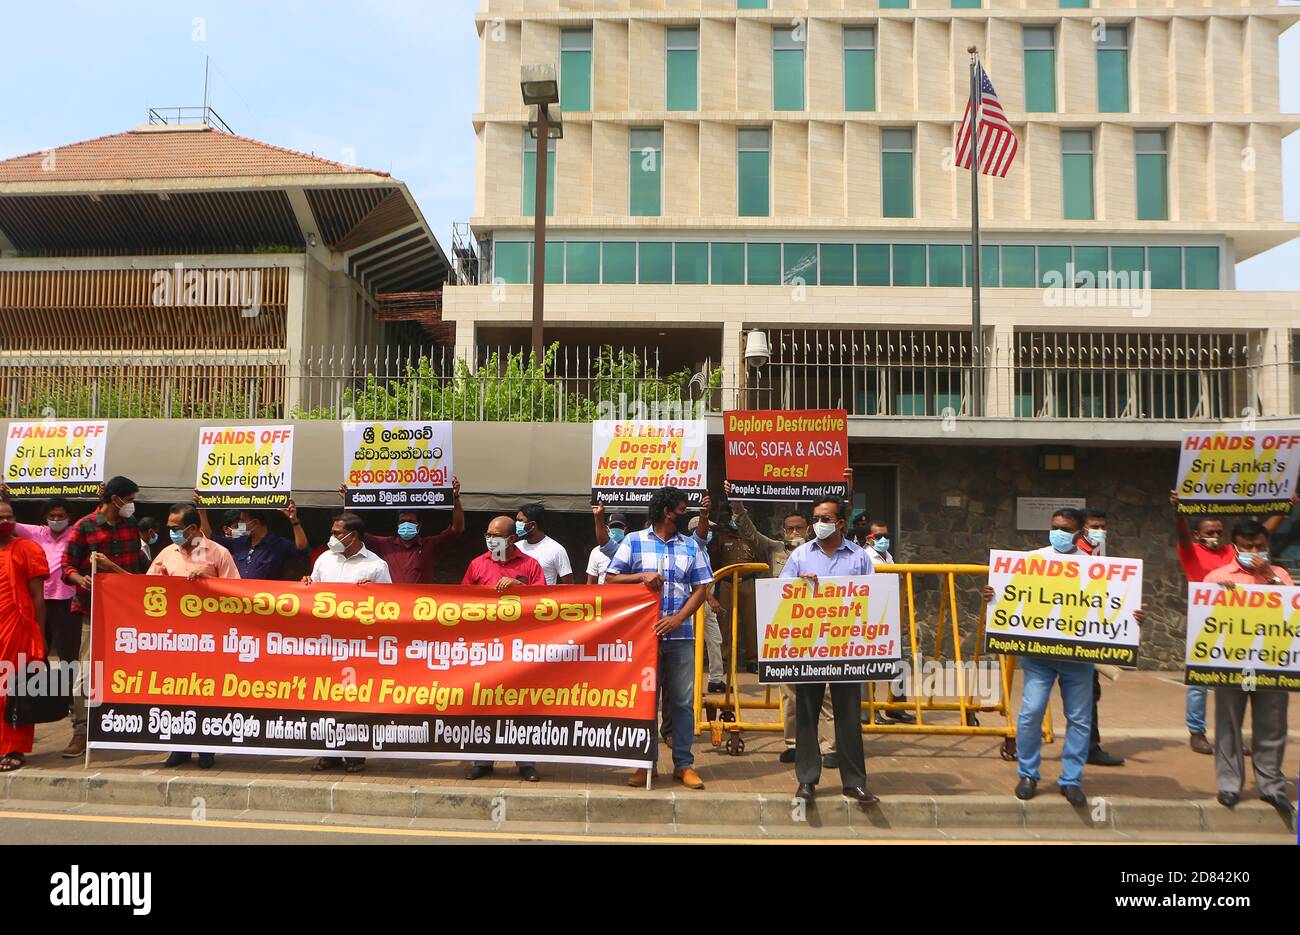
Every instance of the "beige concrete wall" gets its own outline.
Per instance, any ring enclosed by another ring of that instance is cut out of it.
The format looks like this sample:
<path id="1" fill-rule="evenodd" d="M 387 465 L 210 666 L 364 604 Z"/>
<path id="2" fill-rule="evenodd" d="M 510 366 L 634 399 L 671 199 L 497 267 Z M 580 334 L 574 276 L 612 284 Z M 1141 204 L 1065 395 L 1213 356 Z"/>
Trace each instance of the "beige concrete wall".
<path id="1" fill-rule="evenodd" d="M 629 106 L 632 111 L 663 111 L 666 105 L 665 71 L 666 67 L 666 34 L 664 26 L 655 23 L 632 19 L 628 24 L 629 61 L 628 90 Z"/>
<path id="2" fill-rule="evenodd" d="M 598 20 L 593 25 L 593 109 L 598 112 L 619 112 L 629 110 L 629 29 L 626 23 Z"/>
<path id="3" fill-rule="evenodd" d="M 1134 113 L 1155 114 L 1169 113 L 1170 108 L 1169 26 L 1167 21 L 1146 17 L 1137 17 L 1130 28 L 1130 106 Z"/>
<path id="4" fill-rule="evenodd" d="M 809 214 L 809 196 L 808 127 L 807 123 L 788 121 L 775 121 L 773 125 L 772 142 L 772 211 L 775 216 L 803 217 Z"/>
<path id="5" fill-rule="evenodd" d="M 1207 165 L 1209 157 L 1207 128 L 1203 126 L 1184 124 L 1173 127 L 1169 140 L 1170 154 L 1170 187 L 1169 196 L 1171 221 L 1201 221 L 1209 218 L 1209 207 Z"/>
<path id="6" fill-rule="evenodd" d="M 737 210 L 736 130 L 734 125 L 708 121 L 700 123 L 700 213 L 706 216 L 735 218 Z"/>
<path id="7" fill-rule="evenodd" d="M 736 63 L 736 33 L 732 23 L 713 19 L 703 19 L 700 24 L 700 73 L 701 77 L 700 106 L 704 111 L 730 111 L 736 109 L 737 70 Z"/>
<path id="8" fill-rule="evenodd" d="M 590 215 L 592 211 L 593 174 L 592 151 L 592 125 L 568 122 L 564 131 L 564 137 L 557 142 L 556 158 L 555 213 L 567 215 Z"/>
<path id="9" fill-rule="evenodd" d="M 846 169 L 844 156 L 845 150 L 845 128 L 843 124 L 827 122 L 811 122 L 808 131 L 808 176 L 810 191 L 809 206 L 812 217 L 842 217 L 845 213 L 845 195 Z"/>
<path id="10" fill-rule="evenodd" d="M 592 186 L 592 209 L 594 214 L 615 217 L 627 215 L 629 207 L 630 141 L 628 129 L 624 124 L 598 120 L 592 127 L 592 164 L 593 178 L 600 181 Z"/>
<path id="11" fill-rule="evenodd" d="M 679 121 L 665 122 L 664 145 L 663 209 L 665 214 L 684 217 L 697 216 L 700 212 L 700 141 L 698 124 Z"/>

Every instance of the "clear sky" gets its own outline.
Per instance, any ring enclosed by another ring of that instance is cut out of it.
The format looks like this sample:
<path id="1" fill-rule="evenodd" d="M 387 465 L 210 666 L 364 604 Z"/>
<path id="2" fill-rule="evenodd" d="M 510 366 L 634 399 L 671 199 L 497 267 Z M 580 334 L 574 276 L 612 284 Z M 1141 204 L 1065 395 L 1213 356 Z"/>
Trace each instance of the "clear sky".
<path id="1" fill-rule="evenodd" d="M 0 99 L 0 159 L 124 130 L 145 122 L 147 107 L 201 104 L 205 55 L 212 60 L 210 96 L 215 109 L 238 134 L 341 161 L 354 152 L 357 165 L 388 171 L 407 183 L 446 250 L 450 247 L 451 223 L 468 219 L 473 212 L 474 135 L 470 120 L 477 98 L 477 42 L 472 19 L 477 0 L 118 0 L 45 0 L 39 3 L 6 3 L 4 65 L 8 80 Z M 1300 289 L 1300 239 L 1238 266 L 1238 286 L 1251 289 Z M 1284 34 L 1280 56 L 1282 111 L 1300 112 L 1300 25 Z M 1300 220 L 1300 135 L 1297 131 L 1284 144 L 1284 209 L 1287 220 Z"/>

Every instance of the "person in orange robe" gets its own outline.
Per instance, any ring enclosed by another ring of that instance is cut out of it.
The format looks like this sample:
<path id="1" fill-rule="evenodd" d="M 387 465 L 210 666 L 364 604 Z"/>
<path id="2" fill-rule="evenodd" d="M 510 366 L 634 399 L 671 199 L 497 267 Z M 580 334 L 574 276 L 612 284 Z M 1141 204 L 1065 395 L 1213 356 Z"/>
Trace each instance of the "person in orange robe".
<path id="1" fill-rule="evenodd" d="M 16 538 L 15 514 L 10 503 L 0 501 L 0 659 L 10 664 L 13 672 L 19 672 L 20 655 L 26 660 L 45 658 L 44 627 L 45 617 L 44 582 L 50 571 L 43 551 L 35 542 Z M 34 725 L 12 727 L 0 716 L 0 772 L 14 771 L 25 764 L 24 755 L 33 749 Z M 0 714 L 4 709 L 7 697 L 0 686 Z"/>

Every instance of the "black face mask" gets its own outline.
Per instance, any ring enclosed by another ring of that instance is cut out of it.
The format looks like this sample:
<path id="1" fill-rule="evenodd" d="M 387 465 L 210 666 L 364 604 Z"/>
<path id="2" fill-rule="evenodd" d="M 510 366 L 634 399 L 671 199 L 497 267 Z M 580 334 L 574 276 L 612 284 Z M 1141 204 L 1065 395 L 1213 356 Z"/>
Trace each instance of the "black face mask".
<path id="1" fill-rule="evenodd" d="M 677 532 L 687 537 L 690 533 L 689 525 L 690 519 L 689 512 L 675 513 L 672 518 Z"/>

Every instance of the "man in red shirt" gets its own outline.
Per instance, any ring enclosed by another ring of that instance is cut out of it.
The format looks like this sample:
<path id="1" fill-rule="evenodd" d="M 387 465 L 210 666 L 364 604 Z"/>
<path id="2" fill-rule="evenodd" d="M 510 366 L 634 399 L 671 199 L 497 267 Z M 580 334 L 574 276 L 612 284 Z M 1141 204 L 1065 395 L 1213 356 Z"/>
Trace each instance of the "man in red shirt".
<path id="1" fill-rule="evenodd" d="M 494 587 L 498 593 L 523 585 L 544 586 L 546 582 L 541 565 L 514 545 L 513 536 L 516 521 L 508 516 L 498 516 L 488 524 L 486 542 L 488 551 L 472 560 L 461 583 L 467 585 Z M 468 780 L 474 780 L 493 774 L 492 761 L 475 761 L 465 775 Z M 533 763 L 516 762 L 520 777 L 526 781 L 535 782 L 540 781 L 540 774 Z"/>
<path id="2" fill-rule="evenodd" d="M 460 483 L 457 477 L 452 477 L 453 507 L 450 526 L 433 535 L 419 535 L 420 516 L 415 510 L 402 510 L 398 515 L 397 536 L 379 536 L 368 533 L 364 536 L 364 546 L 388 564 L 393 584 L 427 584 L 432 582 L 433 569 L 446 550 L 464 532 L 465 518 L 460 499 Z M 341 485 L 339 491 L 346 503 L 347 485 Z"/>
<path id="3" fill-rule="evenodd" d="M 1205 581 L 1208 574 L 1237 560 L 1237 552 L 1233 544 L 1223 542 L 1223 520 L 1214 516 L 1196 516 L 1189 521 L 1185 515 L 1175 512 L 1175 524 L 1178 556 L 1189 584 Z M 1206 738 L 1208 693 L 1206 687 L 1194 687 L 1187 688 L 1185 719 L 1190 736 L 1190 748 L 1199 754 L 1212 755 L 1215 749 Z M 1265 519 L 1262 525 L 1270 537 L 1285 517 L 1280 514 Z M 1170 502 L 1176 509 L 1179 499 L 1175 491 L 1170 490 Z M 1292 502 L 1295 506 L 1300 500 L 1293 497 Z"/>
<path id="4" fill-rule="evenodd" d="M 498 516 L 489 523 L 486 536 L 487 551 L 470 562 L 461 584 L 495 587 L 498 593 L 519 585 L 532 585 L 541 586 L 546 584 L 543 572 L 539 563 L 518 549 L 513 543 L 514 520 L 507 516 Z"/>

